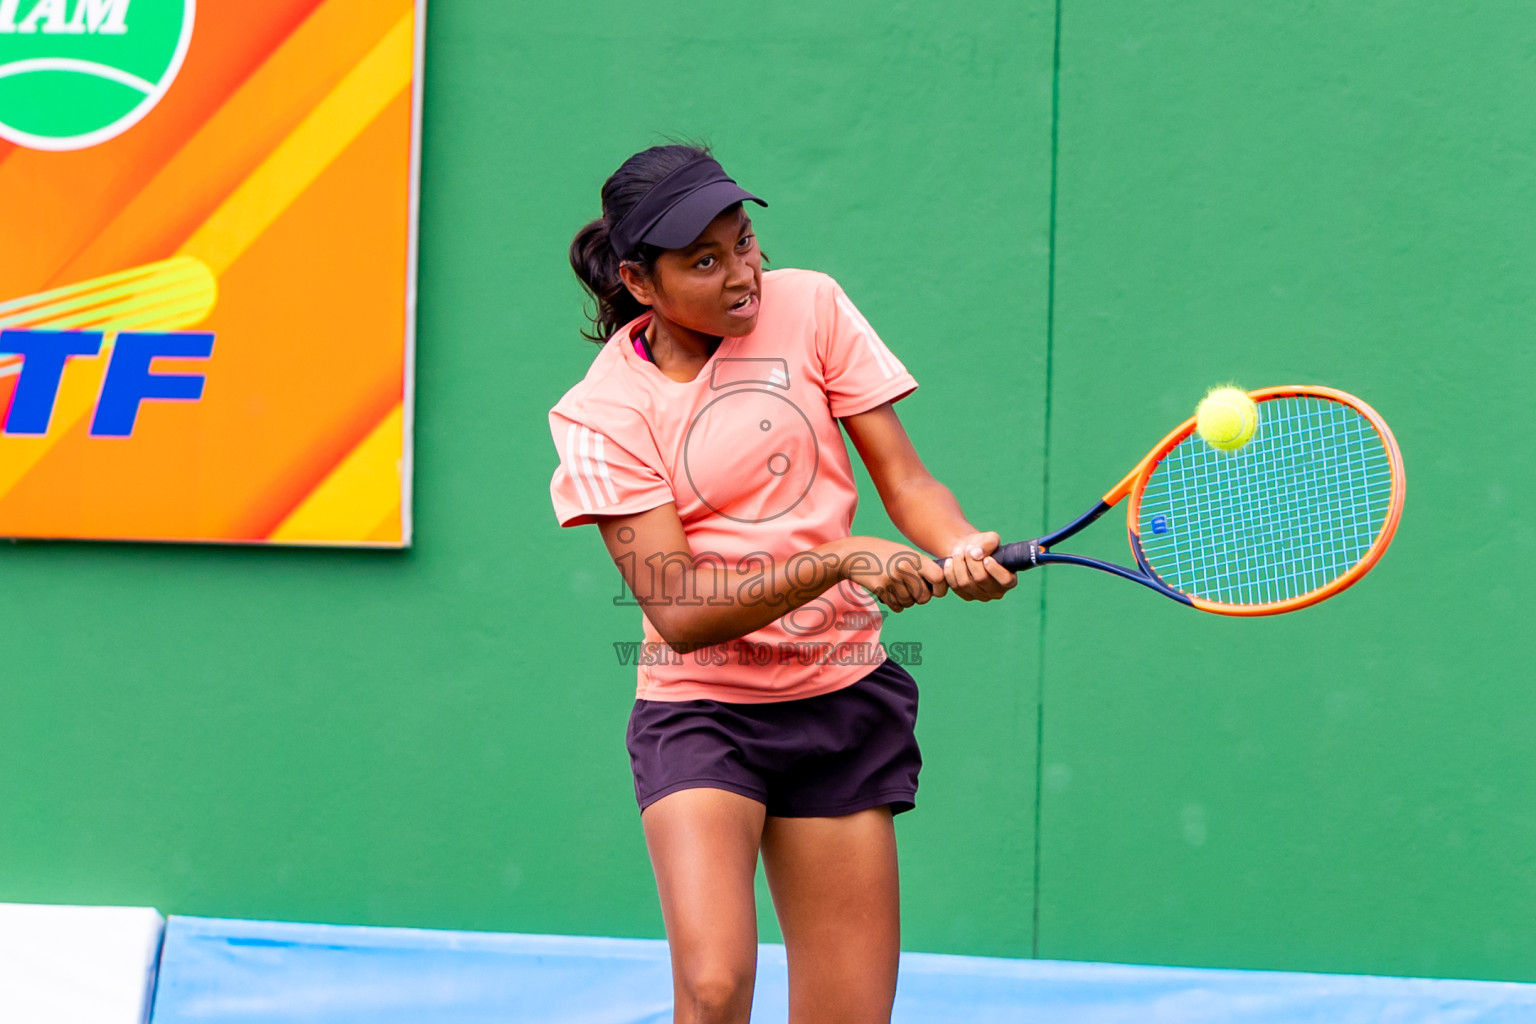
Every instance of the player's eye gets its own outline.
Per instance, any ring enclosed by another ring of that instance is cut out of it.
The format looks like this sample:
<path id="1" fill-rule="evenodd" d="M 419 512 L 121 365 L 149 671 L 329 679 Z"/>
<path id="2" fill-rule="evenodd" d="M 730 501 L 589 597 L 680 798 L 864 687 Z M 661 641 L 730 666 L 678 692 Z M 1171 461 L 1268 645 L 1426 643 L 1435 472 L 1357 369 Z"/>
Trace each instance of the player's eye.
<path id="1" fill-rule="evenodd" d="M 742 236 L 738 243 L 738 248 L 745 250 L 750 247 L 751 243 L 755 240 L 755 235 L 750 232 Z"/>
<path id="2" fill-rule="evenodd" d="M 700 269 L 709 269 L 714 263 L 716 257 L 708 255 L 703 257 L 694 264 L 695 268 Z"/>

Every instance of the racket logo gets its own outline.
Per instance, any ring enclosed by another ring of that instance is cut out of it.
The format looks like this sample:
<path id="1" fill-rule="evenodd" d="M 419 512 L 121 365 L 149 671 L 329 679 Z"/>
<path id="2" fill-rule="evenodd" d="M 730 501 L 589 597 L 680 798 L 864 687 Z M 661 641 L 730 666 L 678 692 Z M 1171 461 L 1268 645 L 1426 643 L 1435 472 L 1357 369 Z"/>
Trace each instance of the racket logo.
<path id="1" fill-rule="evenodd" d="M 1154 534 L 1160 535 L 1169 532 L 1169 527 L 1168 520 L 1166 515 L 1159 514 L 1153 516 L 1149 523 L 1150 531 Z"/>
<path id="2" fill-rule="evenodd" d="M 191 41 L 196 0 L 0 0 L 0 138 L 27 148 L 52 151 L 77 150 L 100 144 L 128 130 L 154 108 L 169 90 L 182 64 Z"/>

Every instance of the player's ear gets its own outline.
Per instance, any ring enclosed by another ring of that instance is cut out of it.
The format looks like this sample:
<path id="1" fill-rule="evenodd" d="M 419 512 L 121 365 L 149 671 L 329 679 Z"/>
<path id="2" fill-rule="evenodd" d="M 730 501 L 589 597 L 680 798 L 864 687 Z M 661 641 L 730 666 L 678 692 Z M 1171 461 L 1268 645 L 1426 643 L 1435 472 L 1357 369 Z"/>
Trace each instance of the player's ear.
<path id="1" fill-rule="evenodd" d="M 641 265 L 628 261 L 620 263 L 619 272 L 622 281 L 635 300 L 646 306 L 654 306 L 655 284 L 652 273 L 647 273 Z"/>

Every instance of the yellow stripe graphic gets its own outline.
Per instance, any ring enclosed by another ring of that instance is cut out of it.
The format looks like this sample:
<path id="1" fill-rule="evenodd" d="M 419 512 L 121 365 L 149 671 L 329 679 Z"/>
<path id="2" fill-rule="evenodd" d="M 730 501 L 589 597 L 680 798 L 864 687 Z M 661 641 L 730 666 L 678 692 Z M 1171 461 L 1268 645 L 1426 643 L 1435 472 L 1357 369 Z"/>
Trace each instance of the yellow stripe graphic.
<path id="1" fill-rule="evenodd" d="M 217 282 L 208 265 L 191 257 L 177 257 L 6 302 L 0 304 L 0 328 L 134 330 L 173 330 L 194 325 L 208 316 L 217 300 Z"/>
<path id="2" fill-rule="evenodd" d="M 284 521 L 269 537 L 270 541 L 290 543 L 334 543 L 369 535 L 370 531 L 399 510 L 402 497 L 401 464 L 403 449 L 403 407 L 397 404 L 379 424 Z"/>
<path id="3" fill-rule="evenodd" d="M 184 245 L 180 252 L 200 258 L 219 275 L 228 269 L 239 257 L 409 84 L 413 69 L 413 13 L 407 13 L 271 155 L 239 186 Z"/>

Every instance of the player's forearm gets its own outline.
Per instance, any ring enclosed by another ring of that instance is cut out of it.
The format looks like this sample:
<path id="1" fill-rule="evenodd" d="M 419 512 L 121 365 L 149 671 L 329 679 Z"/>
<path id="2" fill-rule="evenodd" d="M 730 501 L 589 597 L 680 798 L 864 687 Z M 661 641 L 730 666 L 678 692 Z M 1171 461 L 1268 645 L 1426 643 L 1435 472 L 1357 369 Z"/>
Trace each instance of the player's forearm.
<path id="1" fill-rule="evenodd" d="M 978 531 L 966 518 L 957 500 L 949 489 L 931 476 L 926 475 L 905 482 L 885 499 L 885 508 L 892 521 L 906 538 L 930 554 L 941 557 L 949 555 L 958 539 Z"/>
<path id="2" fill-rule="evenodd" d="M 852 553 L 849 549 L 850 537 L 795 554 L 781 563 L 749 559 L 733 570 L 705 561 L 679 557 L 667 560 L 674 571 L 664 570 L 658 583 L 646 596 L 636 595 L 648 618 L 668 645 L 682 652 L 735 640 L 768 625 L 781 616 L 814 600 L 844 579 L 843 571 Z"/>

